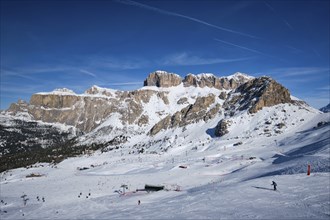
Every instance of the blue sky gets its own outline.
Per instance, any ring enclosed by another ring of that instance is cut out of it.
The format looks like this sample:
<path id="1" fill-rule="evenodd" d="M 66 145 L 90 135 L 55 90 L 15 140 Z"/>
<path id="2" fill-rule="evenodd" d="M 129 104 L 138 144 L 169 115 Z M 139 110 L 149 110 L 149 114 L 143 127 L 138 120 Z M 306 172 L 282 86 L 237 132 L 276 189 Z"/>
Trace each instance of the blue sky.
<path id="1" fill-rule="evenodd" d="M 281 83 L 290 90 L 291 94 L 304 100 L 317 109 L 329 103 L 330 76 L 329 71 L 329 1 L 306 0 L 280 1 L 242 1 L 202 0 L 184 1 L 176 0 L 141 1 L 119 0 L 70 1 L 59 0 L 55 1 L 1 0 L 1 109 L 6 109 L 11 103 L 21 99 L 28 101 L 32 93 L 49 91 L 65 87 L 71 89 L 77 93 L 82 93 L 93 85 L 115 89 L 130 90 L 141 87 L 148 74 L 156 70 L 164 70 L 184 76 L 189 73 L 211 72 L 218 76 L 226 76 L 238 71 L 254 76 L 268 75 Z"/>

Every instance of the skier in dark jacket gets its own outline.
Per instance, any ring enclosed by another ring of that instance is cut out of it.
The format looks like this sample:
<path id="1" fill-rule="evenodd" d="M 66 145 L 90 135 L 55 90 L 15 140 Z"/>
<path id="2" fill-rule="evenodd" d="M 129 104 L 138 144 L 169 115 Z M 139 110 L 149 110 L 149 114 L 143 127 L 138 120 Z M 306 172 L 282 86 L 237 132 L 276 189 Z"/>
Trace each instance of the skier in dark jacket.
<path id="1" fill-rule="evenodd" d="M 277 183 L 273 181 L 272 180 L 272 184 L 270 184 L 274 186 L 274 191 L 278 190 L 277 189 L 276 186 L 277 188 Z"/>

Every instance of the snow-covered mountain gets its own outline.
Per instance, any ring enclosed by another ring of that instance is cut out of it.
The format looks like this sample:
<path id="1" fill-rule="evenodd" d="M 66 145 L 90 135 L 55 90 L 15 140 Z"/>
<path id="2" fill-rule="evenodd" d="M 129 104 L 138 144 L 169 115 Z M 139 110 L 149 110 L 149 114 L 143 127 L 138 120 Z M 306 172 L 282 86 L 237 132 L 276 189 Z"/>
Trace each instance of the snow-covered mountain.
<path id="1" fill-rule="evenodd" d="M 204 73 L 196 75 L 188 74 L 183 80 L 179 75 L 163 71 L 157 71 L 150 74 L 144 82 L 144 87 L 135 91 L 121 91 L 93 86 L 83 94 L 77 94 L 68 89 L 58 89 L 52 92 L 46 92 L 33 94 L 29 103 L 21 101 L 12 104 L 2 117 L 9 115 L 13 118 L 25 114 L 29 116 L 29 120 L 35 120 L 39 123 L 60 124 L 74 128 L 76 134 L 84 134 L 75 136 L 74 145 L 106 151 L 116 148 L 121 148 L 128 153 L 164 151 L 176 144 L 187 142 L 186 138 L 191 139 L 197 136 L 205 138 L 224 135 L 237 125 L 236 118 L 245 118 L 237 124 L 246 124 L 250 126 L 241 128 L 240 136 L 263 135 L 277 135 L 298 126 L 319 112 L 303 102 L 291 97 L 289 91 L 274 80 L 268 77 L 255 78 L 239 72 L 227 77 L 218 77 L 210 73 Z M 269 111 L 274 113 L 266 113 L 256 127 L 251 127 L 251 121 L 256 121 L 255 114 L 266 107 L 270 107 Z M 2 152 L 7 152 L 12 144 L 4 135 L 2 141 Z M 295 123 L 291 124 L 286 123 L 289 117 L 296 118 Z M 61 135 L 52 135 L 58 139 L 69 140 Z M 296 109 L 292 113 L 286 113 L 289 109 Z M 176 136 L 175 144 L 169 140 Z M 45 137 L 44 142 L 52 142 Z M 193 133 L 197 126 L 198 134 Z M 5 128 L 6 132 L 11 128 Z M 23 146 L 22 150 L 26 150 Z"/>
<path id="2" fill-rule="evenodd" d="M 183 80 L 179 75 L 162 71 L 156 71 L 148 76 L 141 89 L 129 92 L 102 88 L 94 86 L 82 94 L 75 94 L 72 90 L 62 89 L 47 93 L 34 94 L 29 103 L 21 102 L 14 104 L 1 115 L 1 129 L 7 132 L 14 131 L 23 134 L 23 129 L 16 126 L 18 121 L 39 121 L 35 126 L 48 125 L 57 130 L 51 137 L 61 137 L 66 132 L 67 142 L 56 146 L 49 145 L 42 154 L 58 160 L 49 163 L 39 160 L 31 167 L 8 170 L 1 173 L 1 218 L 7 219 L 28 218 L 67 218 L 91 219 L 116 218 L 124 219 L 139 218 L 153 219 L 204 218 L 245 218 L 300 218 L 317 219 L 330 217 L 329 199 L 330 193 L 329 134 L 330 130 L 329 113 L 323 113 L 291 95 L 287 89 L 269 77 L 256 78 L 240 73 L 227 77 L 219 77 L 209 73 L 194 75 L 189 73 Z M 143 191 L 145 184 L 164 186 L 165 191 L 150 194 Z M 270 184 L 273 179 L 277 182 L 279 191 L 273 192 Z M 44 143 L 52 143 L 50 138 L 41 133 Z M 1 159 L 7 161 L 14 156 L 6 153 Z M 307 163 L 312 167 L 312 174 L 307 177 Z M 1 143 L 9 143 L 10 139 L 1 136 Z M 141 199 L 141 206 L 136 204 Z"/>
<path id="3" fill-rule="evenodd" d="M 320 111 L 325 112 L 323 113 L 327 113 L 330 112 L 330 102 L 328 105 L 321 108 Z"/>

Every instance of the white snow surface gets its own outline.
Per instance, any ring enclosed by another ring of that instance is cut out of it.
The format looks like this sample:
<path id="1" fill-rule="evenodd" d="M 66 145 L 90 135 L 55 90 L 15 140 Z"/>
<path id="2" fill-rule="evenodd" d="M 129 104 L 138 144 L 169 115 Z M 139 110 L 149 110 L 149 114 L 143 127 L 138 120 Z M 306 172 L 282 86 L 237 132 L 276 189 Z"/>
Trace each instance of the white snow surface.
<path id="1" fill-rule="evenodd" d="M 175 73 L 169 72 L 162 70 L 155 70 L 157 71 L 151 73 L 155 73 L 160 75 L 165 74 L 166 75 L 167 74 L 171 74 L 176 76 L 180 78 L 181 78 L 181 76 Z"/>
<path id="2" fill-rule="evenodd" d="M 21 168 L 1 173 L 0 190 L 1 208 L 0 219 L 330 219 L 330 163 L 329 159 L 330 149 L 329 125 L 315 126 L 322 121 L 329 121 L 330 114 L 321 114 L 308 109 L 299 117 L 293 114 L 298 110 L 285 105 L 280 105 L 276 108 L 265 108 L 254 116 L 255 121 L 251 121 L 245 113 L 233 119 L 233 126 L 229 135 L 219 138 L 213 137 L 206 132 L 211 125 L 216 125 L 216 120 L 205 123 L 198 123 L 187 128 L 188 134 L 178 129 L 159 134 L 157 138 L 168 136 L 168 142 L 162 143 L 171 145 L 167 152 L 159 154 L 127 154 L 124 148 L 104 153 L 97 151 L 91 154 L 68 159 L 56 165 L 48 164 L 36 164 L 31 169 Z M 259 130 L 247 131 L 257 126 L 264 128 L 264 119 L 271 120 L 269 126 L 284 120 L 287 126 L 284 133 L 275 133 L 270 136 L 258 134 Z M 143 189 L 145 184 L 162 185 L 168 190 L 154 192 L 136 191 L 136 189 Z M 143 141 L 137 136 L 131 140 L 130 144 L 136 144 Z M 274 191 L 271 185 L 272 180 L 278 183 L 278 190 Z M 128 186 L 124 193 L 118 193 L 123 183 Z M 286 119 L 283 109 L 294 117 Z M 311 165 L 311 175 L 307 175 L 307 164 Z M 28 199 L 25 206 L 21 196 L 25 194 Z M 25 177 L 33 173 L 42 175 L 39 177 Z M 232 146 L 241 140 L 242 145 Z M 244 123 L 239 126 L 234 123 Z M 86 168 L 81 171 L 76 168 Z"/>
<path id="3" fill-rule="evenodd" d="M 69 89 L 65 88 L 58 88 L 51 92 L 41 92 L 36 94 L 39 94 L 44 95 L 48 94 L 61 95 L 78 95 L 75 92 Z"/>
<path id="4" fill-rule="evenodd" d="M 245 73 L 237 72 L 233 74 L 226 77 L 224 78 L 233 79 L 239 81 L 239 79 L 240 77 L 249 79 L 250 80 L 256 78 Z"/>

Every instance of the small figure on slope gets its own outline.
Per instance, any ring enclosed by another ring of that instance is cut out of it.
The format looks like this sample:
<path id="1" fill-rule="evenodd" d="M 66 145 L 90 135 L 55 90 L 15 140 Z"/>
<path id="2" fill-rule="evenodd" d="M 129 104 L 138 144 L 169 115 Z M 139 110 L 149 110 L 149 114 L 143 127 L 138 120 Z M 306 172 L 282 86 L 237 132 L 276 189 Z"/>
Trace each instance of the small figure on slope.
<path id="1" fill-rule="evenodd" d="M 276 186 L 277 188 L 277 183 L 273 181 L 272 180 L 272 184 L 270 184 L 274 186 L 274 191 L 278 190 L 277 189 Z"/>

